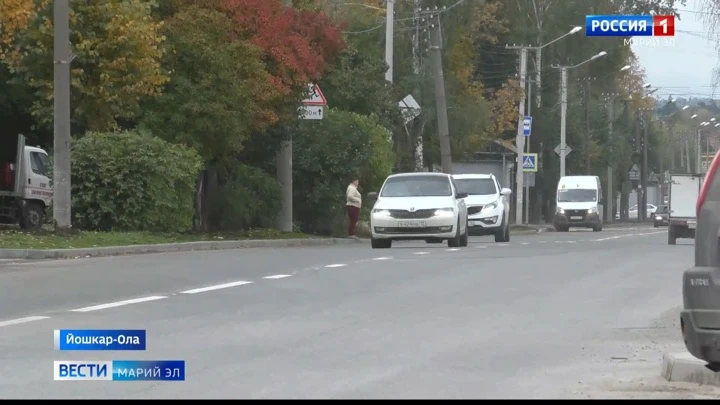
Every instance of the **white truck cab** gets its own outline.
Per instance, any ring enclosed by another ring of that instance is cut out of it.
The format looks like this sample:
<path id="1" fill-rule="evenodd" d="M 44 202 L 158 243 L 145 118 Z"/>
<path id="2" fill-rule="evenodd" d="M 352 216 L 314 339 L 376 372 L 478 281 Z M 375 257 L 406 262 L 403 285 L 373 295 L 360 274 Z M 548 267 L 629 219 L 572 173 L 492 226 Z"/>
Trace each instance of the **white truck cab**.
<path id="1" fill-rule="evenodd" d="M 23 229 L 30 230 L 40 228 L 43 224 L 47 208 L 51 205 L 53 194 L 48 155 L 46 151 L 38 147 L 27 146 L 25 137 L 20 134 L 15 142 L 11 141 L 0 147 L 0 223 L 11 224 L 19 224 Z"/>
<path id="2" fill-rule="evenodd" d="M 556 212 L 552 223 L 558 232 L 566 232 L 572 227 L 591 228 L 596 232 L 602 231 L 603 206 L 604 202 L 601 183 L 598 176 L 565 176 L 560 178 L 557 188 L 556 205 Z"/>

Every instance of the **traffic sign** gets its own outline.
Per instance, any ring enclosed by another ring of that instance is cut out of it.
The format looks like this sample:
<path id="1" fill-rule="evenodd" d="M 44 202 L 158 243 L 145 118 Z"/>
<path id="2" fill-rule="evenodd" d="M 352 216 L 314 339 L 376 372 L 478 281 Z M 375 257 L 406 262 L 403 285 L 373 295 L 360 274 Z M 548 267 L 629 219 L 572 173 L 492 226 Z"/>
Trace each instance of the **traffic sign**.
<path id="1" fill-rule="evenodd" d="M 525 116 L 523 119 L 523 135 L 527 137 L 531 135 L 532 117 L 530 116 Z"/>
<path id="2" fill-rule="evenodd" d="M 299 110 L 299 118 L 306 120 L 322 120 L 324 111 L 322 106 L 302 106 Z"/>
<path id="3" fill-rule="evenodd" d="M 317 84 L 310 83 L 308 86 L 308 93 L 306 97 L 303 101 L 304 106 L 326 106 L 327 104 L 325 97 L 320 88 Z"/>
<path id="4" fill-rule="evenodd" d="M 538 172 L 537 161 L 538 153 L 526 153 L 523 157 L 522 168 L 524 172 Z"/>
<path id="5" fill-rule="evenodd" d="M 566 157 L 571 153 L 572 149 L 569 145 L 566 145 L 565 148 L 565 155 Z M 560 156 L 562 150 L 561 149 L 561 145 L 557 145 L 555 149 L 554 150 L 556 154 Z"/>
<path id="6" fill-rule="evenodd" d="M 634 181 L 639 181 L 640 179 L 640 170 L 637 164 L 634 164 L 628 174 L 629 174 L 629 180 Z"/>

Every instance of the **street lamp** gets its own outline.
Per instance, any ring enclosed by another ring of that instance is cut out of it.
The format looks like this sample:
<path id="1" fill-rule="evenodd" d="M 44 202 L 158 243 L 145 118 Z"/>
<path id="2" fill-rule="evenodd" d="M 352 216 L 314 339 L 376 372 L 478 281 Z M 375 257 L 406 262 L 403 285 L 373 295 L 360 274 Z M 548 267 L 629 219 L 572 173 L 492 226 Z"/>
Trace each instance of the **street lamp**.
<path id="1" fill-rule="evenodd" d="M 607 55 L 607 52 L 601 50 L 601 52 L 582 62 L 572 66 L 560 66 L 561 72 L 561 104 L 560 153 L 560 177 L 565 176 L 566 170 L 566 132 L 567 110 L 567 73 L 569 69 L 573 69 Z M 585 134 L 585 136 L 589 136 L 589 134 Z"/>

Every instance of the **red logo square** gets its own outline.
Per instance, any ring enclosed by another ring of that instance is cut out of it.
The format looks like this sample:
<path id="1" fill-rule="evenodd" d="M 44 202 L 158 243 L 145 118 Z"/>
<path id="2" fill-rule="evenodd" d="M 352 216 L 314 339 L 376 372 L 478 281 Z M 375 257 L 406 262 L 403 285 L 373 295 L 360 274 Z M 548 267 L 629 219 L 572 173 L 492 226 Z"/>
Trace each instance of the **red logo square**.
<path id="1" fill-rule="evenodd" d="M 675 32 L 674 22 L 675 16 L 673 15 L 654 15 L 653 18 L 653 36 L 660 36 L 665 37 L 670 36 L 674 36 Z"/>

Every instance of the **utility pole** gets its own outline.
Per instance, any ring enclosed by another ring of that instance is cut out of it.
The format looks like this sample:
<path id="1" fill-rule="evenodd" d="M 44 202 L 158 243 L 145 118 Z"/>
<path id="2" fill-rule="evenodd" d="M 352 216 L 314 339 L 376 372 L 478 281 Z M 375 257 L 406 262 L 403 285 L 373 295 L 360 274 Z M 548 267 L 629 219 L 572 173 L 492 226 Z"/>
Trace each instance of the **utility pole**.
<path id="1" fill-rule="evenodd" d="M 702 173 L 702 156 L 701 135 L 701 129 L 698 129 L 696 135 L 696 169 L 695 173 L 697 174 Z"/>
<path id="2" fill-rule="evenodd" d="M 536 74 L 535 83 L 538 89 L 536 95 L 538 107 L 540 108 L 542 107 L 541 103 L 542 91 L 541 79 L 542 61 L 542 46 L 539 46 L 535 49 L 536 53 Z"/>
<path id="3" fill-rule="evenodd" d="M 591 175 L 591 162 L 590 139 L 590 99 L 590 82 L 594 78 L 582 78 L 583 84 L 584 98 L 585 118 L 585 122 L 586 126 L 584 139 L 585 159 L 585 167 L 586 175 Z"/>
<path id="4" fill-rule="evenodd" d="M 71 117 L 70 96 L 70 65 L 72 58 L 70 44 L 69 13 L 69 0 L 55 0 L 53 13 L 54 37 L 54 152 L 53 185 L 54 190 L 53 199 L 53 216 L 56 226 L 60 229 L 71 229 L 71 132 L 70 121 Z"/>
<path id="5" fill-rule="evenodd" d="M 436 105 L 442 171 L 449 174 L 452 174 L 452 161 L 447 110 L 443 68 L 442 65 L 442 44 L 440 20 L 440 13 L 436 9 L 431 13 L 434 20 L 431 24 L 431 41 L 430 48 L 432 51 L 432 61 L 434 70 L 434 74 Z"/>
<path id="6" fill-rule="evenodd" d="M 393 41 L 394 33 L 393 29 L 394 25 L 394 8 L 395 0 L 386 0 L 386 27 L 385 34 L 386 38 L 385 45 L 385 57 L 388 68 L 385 77 L 386 81 L 393 83 L 393 55 L 394 45 Z"/>
<path id="7" fill-rule="evenodd" d="M 524 204 L 525 219 L 525 223 L 530 223 L 529 219 L 530 191 L 529 185 L 524 185 L 525 187 L 524 193 L 525 197 Z M 533 81 L 528 79 L 527 106 L 527 115 L 532 117 L 532 87 Z M 528 138 L 525 143 L 525 152 L 529 154 L 530 152 L 530 137 L 526 137 Z M 536 165 L 540 163 L 537 161 Z"/>
<path id="8" fill-rule="evenodd" d="M 424 20 L 421 14 L 421 7 L 420 0 L 413 0 L 413 14 L 415 27 L 412 39 L 413 59 L 413 71 L 416 76 L 416 93 L 420 95 L 420 100 L 417 101 L 422 103 L 423 92 L 419 85 L 420 82 L 419 77 L 422 69 L 421 60 L 422 60 L 420 46 L 421 22 Z M 419 172 L 424 170 L 424 162 L 423 127 L 415 131 L 415 142 L 413 146 L 415 161 L 415 170 Z"/>
<path id="9" fill-rule="evenodd" d="M 641 120 L 643 129 L 642 140 L 642 159 L 641 178 L 642 200 L 638 207 L 639 209 L 639 213 L 642 213 L 641 218 L 642 221 L 646 220 L 647 216 L 647 190 L 648 168 L 648 130 L 649 120 L 645 116 L 645 109 Z"/>
<path id="10" fill-rule="evenodd" d="M 606 97 L 608 109 L 608 137 L 610 149 L 610 156 L 607 169 L 607 207 L 605 220 L 608 222 L 612 222 L 614 218 L 613 211 L 613 207 L 615 200 L 615 195 L 613 185 L 613 168 L 615 161 L 615 143 L 613 127 L 615 117 L 614 112 L 614 98 L 619 94 L 613 93 L 603 94 Z"/>
<path id="11" fill-rule="evenodd" d="M 516 172 L 516 204 L 515 219 L 517 225 L 522 225 L 523 213 L 524 191 L 524 173 L 523 168 L 525 141 L 523 131 L 523 121 L 525 114 L 525 96 L 519 102 L 519 113 L 516 140 L 517 157 Z M 520 87 L 525 94 L 526 86 L 527 62 L 528 47 L 524 46 L 512 46 L 506 46 L 507 49 L 520 49 Z"/>
<path id="12" fill-rule="evenodd" d="M 292 167 L 293 157 L 292 134 L 288 134 L 288 139 L 281 141 L 280 148 L 276 157 L 276 177 L 278 182 L 281 187 L 281 209 L 277 219 L 277 226 L 279 230 L 286 232 L 293 232 L 293 188 Z M 283 0 L 284 7 L 293 8 L 293 0 Z"/>
<path id="13" fill-rule="evenodd" d="M 567 84 L 568 76 L 567 67 L 562 66 L 561 69 L 561 116 L 560 139 L 560 177 L 566 176 L 566 131 L 567 109 Z"/>

